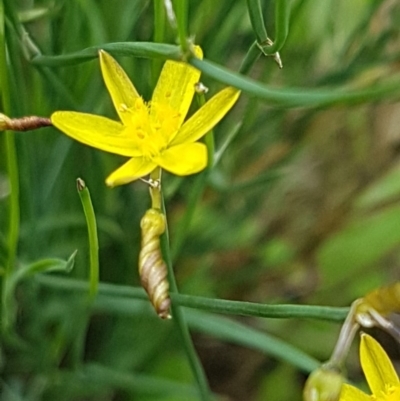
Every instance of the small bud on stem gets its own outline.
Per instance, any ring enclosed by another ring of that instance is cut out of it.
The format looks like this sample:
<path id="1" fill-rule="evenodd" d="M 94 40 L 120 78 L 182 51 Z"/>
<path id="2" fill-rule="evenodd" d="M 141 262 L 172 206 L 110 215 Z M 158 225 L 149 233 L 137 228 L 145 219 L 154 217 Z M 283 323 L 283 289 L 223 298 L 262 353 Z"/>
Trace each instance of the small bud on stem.
<path id="1" fill-rule="evenodd" d="M 303 397 L 304 401 L 339 401 L 342 386 L 344 379 L 340 372 L 327 365 L 324 365 L 312 372 L 307 381 L 304 390 Z"/>

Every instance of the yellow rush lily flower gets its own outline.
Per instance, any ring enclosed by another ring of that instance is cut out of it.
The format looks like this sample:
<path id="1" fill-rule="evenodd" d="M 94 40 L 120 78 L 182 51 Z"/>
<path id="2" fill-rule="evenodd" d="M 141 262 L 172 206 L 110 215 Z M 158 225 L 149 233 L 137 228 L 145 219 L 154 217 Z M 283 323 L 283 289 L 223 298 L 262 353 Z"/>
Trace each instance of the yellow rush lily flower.
<path id="1" fill-rule="evenodd" d="M 361 338 L 360 351 L 360 355 L 361 365 L 373 395 L 368 395 L 353 386 L 347 384 L 343 384 L 340 401 L 400 401 L 400 382 L 397 374 L 389 358 L 377 341 L 367 334 L 363 334 Z"/>
<path id="2" fill-rule="evenodd" d="M 188 119 L 184 122 L 195 92 L 195 86 L 200 77 L 200 71 L 186 63 L 166 60 L 150 102 L 146 103 L 140 96 L 124 71 L 112 56 L 101 49 L 99 55 L 102 74 L 121 122 L 116 121 L 100 116 L 84 113 L 68 111 L 58 111 L 52 114 L 51 119 L 52 124 L 69 136 L 78 141 L 98 149 L 131 158 L 106 179 L 107 185 L 112 186 L 125 184 L 140 178 L 150 173 L 158 166 L 176 175 L 183 176 L 199 172 L 207 166 L 207 149 L 203 143 L 196 142 L 216 125 L 232 107 L 238 99 L 240 92 L 231 86 L 221 90 Z M 202 49 L 195 45 L 194 50 L 195 56 L 202 59 Z"/>

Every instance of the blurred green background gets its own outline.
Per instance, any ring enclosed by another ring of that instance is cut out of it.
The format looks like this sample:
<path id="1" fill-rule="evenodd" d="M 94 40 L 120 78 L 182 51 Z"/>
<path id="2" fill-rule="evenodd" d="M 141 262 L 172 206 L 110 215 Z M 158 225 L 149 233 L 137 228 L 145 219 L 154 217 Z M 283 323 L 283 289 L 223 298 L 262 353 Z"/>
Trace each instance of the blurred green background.
<path id="1" fill-rule="evenodd" d="M 399 279 L 400 246 L 400 107 L 396 101 L 400 94 L 400 3 L 392 0 L 291 0 L 289 35 L 280 53 L 284 69 L 280 69 L 271 57 L 261 56 L 246 75 L 260 84 L 287 93 L 288 102 L 270 101 L 245 89 L 238 104 L 215 129 L 216 150 L 225 149 L 220 162 L 208 173 L 182 179 L 165 174 L 163 183 L 175 272 L 181 294 L 263 303 L 346 306 L 373 288 Z M 15 135 L 20 187 L 20 212 L 19 241 L 15 270 L 45 258 L 67 258 L 78 249 L 74 269 L 64 274 L 29 275 L 9 294 L 3 295 L 2 310 L 12 321 L 2 337 L 0 360 L 0 400 L 163 400 L 199 400 L 196 385 L 174 321 L 159 321 L 147 300 L 118 294 L 118 289 L 139 285 L 137 263 L 140 241 L 139 220 L 149 206 L 148 186 L 140 182 L 109 190 L 104 183 L 106 176 L 123 162 L 122 158 L 95 150 L 72 141 L 51 127 Z M 50 116 L 54 110 L 77 110 L 117 118 L 101 77 L 98 59 L 55 67 L 30 60 L 37 54 L 55 56 L 115 42 L 161 42 L 176 45 L 177 34 L 157 1 L 133 0 L 3 0 L 0 11 L 5 28 L 6 62 L 1 65 L 3 113 L 8 102 L 11 117 L 30 115 Z M 338 334 L 339 323 L 307 319 L 264 319 L 249 317 L 221 317 L 187 308 L 186 319 L 212 391 L 219 400 L 279 401 L 300 399 L 305 378 L 316 360 L 328 360 Z M 187 11 L 188 35 L 204 49 L 205 58 L 236 73 L 256 38 L 245 1 L 181 0 Z M 77 288 L 75 279 L 87 280 L 89 259 L 86 222 L 75 184 L 77 176 L 84 179 L 90 190 L 99 228 L 101 281 L 116 285 L 102 290 L 92 306 L 88 304 L 85 290 Z M 7 235 L 10 218 L 10 191 L 5 134 L 0 134 L 0 268 L 8 261 Z M 161 59 L 116 56 L 144 98 L 149 100 L 162 63 Z M 321 90 L 338 95 L 335 103 L 315 101 L 311 106 L 299 98 L 290 107 L 291 89 L 311 98 Z M 267 31 L 273 41 L 276 28 L 275 1 L 260 0 Z M 362 381 L 355 346 L 348 361 L 348 373 L 354 382 Z M 225 84 L 204 73 L 202 81 L 214 93 Z M 183 228 L 189 205 L 197 205 L 187 233 Z M 366 89 L 369 93 L 353 101 L 346 94 Z M 311 357 L 296 363 L 293 349 Z M 386 336 L 383 340 L 395 357 L 396 348 Z M 268 344 L 280 354 L 268 351 Z"/>

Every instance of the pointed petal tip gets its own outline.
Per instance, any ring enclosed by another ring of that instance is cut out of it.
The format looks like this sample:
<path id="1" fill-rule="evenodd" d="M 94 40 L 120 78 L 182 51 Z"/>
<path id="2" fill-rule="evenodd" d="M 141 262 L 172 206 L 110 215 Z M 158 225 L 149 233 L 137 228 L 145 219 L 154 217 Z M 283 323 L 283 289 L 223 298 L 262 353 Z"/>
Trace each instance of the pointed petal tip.
<path id="1" fill-rule="evenodd" d="M 207 167 L 208 160 L 207 149 L 203 143 L 196 142 L 194 143 L 187 143 L 174 146 L 169 148 L 159 157 L 155 161 L 160 167 L 169 172 L 178 176 L 185 176 L 195 174 L 203 170 Z"/>
<path id="2" fill-rule="evenodd" d="M 203 59 L 203 52 L 202 48 L 198 45 L 193 45 L 192 51 L 195 56 L 199 59 Z"/>
<path id="3" fill-rule="evenodd" d="M 133 157 L 116 170 L 109 175 L 106 179 L 106 186 L 112 187 L 124 185 L 137 180 L 145 176 L 151 172 L 156 166 L 155 162 L 150 161 L 143 157 Z"/>
<path id="4" fill-rule="evenodd" d="M 361 365 L 372 393 L 375 395 L 386 391 L 387 386 L 399 386 L 400 382 L 397 374 L 389 357 L 381 345 L 371 336 L 365 333 L 363 333 L 361 337 L 360 352 Z"/>
<path id="5" fill-rule="evenodd" d="M 106 184 L 109 188 L 114 188 L 121 185 L 126 184 L 130 181 L 127 181 L 129 180 L 123 181 L 113 178 L 111 173 L 110 176 L 106 178 L 105 182 Z"/>
<path id="6" fill-rule="evenodd" d="M 226 87 L 211 98 L 188 119 L 184 123 L 181 128 L 171 142 L 170 146 L 178 145 L 178 144 L 195 142 L 199 139 L 215 126 L 228 112 L 235 104 L 240 95 L 241 91 L 233 87 Z"/>
<path id="7" fill-rule="evenodd" d="M 108 178 L 105 180 L 106 185 L 111 188 L 114 188 L 115 186 L 114 181 L 113 181 Z"/>
<path id="8" fill-rule="evenodd" d="M 107 52 L 103 49 L 99 49 L 98 51 L 98 55 L 101 62 L 103 62 L 108 58 L 112 58 L 113 60 L 113 57 Z"/>

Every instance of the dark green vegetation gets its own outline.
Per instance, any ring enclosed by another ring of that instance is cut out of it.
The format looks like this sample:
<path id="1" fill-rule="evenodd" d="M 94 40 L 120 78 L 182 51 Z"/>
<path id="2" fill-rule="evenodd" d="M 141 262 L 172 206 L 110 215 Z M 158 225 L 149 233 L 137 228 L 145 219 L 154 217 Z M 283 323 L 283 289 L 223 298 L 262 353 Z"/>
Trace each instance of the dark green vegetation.
<path id="1" fill-rule="evenodd" d="M 163 186 L 170 238 L 170 251 L 179 291 L 170 297 L 183 314 L 181 320 L 160 321 L 139 285 L 137 267 L 140 239 L 139 220 L 149 206 L 148 186 L 140 182 L 109 190 L 104 183 L 106 176 L 123 162 L 122 158 L 82 146 L 51 127 L 24 133 L 0 133 L 0 265 L 2 281 L 0 380 L 0 400 L 141 400 L 207 400 L 208 387 L 199 368 L 203 366 L 215 399 L 284 401 L 301 399 L 301 390 L 307 373 L 329 357 L 349 303 L 375 287 L 399 279 L 400 250 L 400 110 L 397 101 L 400 96 L 400 4 L 391 0 L 297 0 L 287 1 L 175 0 L 178 29 L 171 28 L 160 1 L 128 0 L 0 0 L 0 70 L 1 112 L 13 117 L 29 115 L 50 116 L 54 110 L 78 110 L 117 118 L 99 71 L 97 49 L 104 48 L 120 61 L 141 94 L 149 100 L 164 59 L 188 57 L 185 37 L 192 37 L 204 50 L 205 60 L 187 60 L 203 71 L 202 82 L 211 89 L 207 97 L 228 84 L 242 88 L 241 100 L 214 131 L 216 165 L 208 171 L 183 179 L 164 174 Z M 95 272 L 90 278 L 90 254 L 86 219 L 76 187 L 76 179 L 81 176 L 90 190 L 99 234 L 100 282 L 96 298 Z M 280 54 L 284 68 L 280 70 L 272 57 L 262 56 L 254 40 L 264 41 L 268 33 Z M 350 354 L 349 371 L 354 381 L 358 380 L 356 352 Z M 186 335 L 188 327 L 200 359 L 201 366 Z"/>

